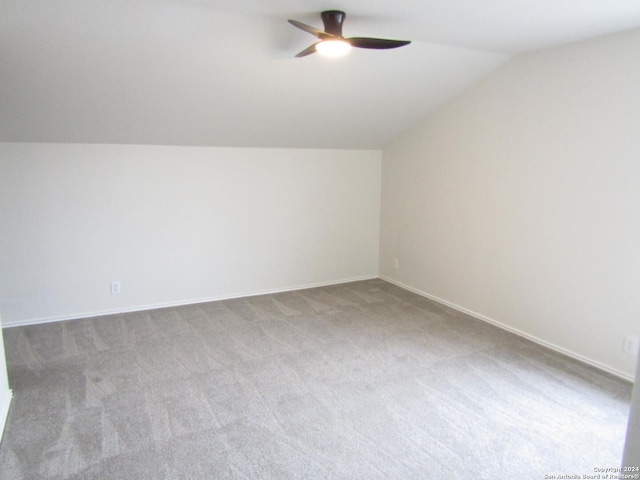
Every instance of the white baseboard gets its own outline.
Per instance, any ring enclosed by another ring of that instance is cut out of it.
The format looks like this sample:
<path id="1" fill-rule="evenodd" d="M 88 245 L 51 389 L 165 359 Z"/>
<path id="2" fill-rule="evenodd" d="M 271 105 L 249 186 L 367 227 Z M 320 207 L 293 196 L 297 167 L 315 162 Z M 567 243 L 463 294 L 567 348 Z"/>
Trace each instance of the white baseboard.
<path id="1" fill-rule="evenodd" d="M 94 311 L 67 315 L 21 320 L 13 322 L 9 321 L 4 321 L 2 327 L 7 328 L 56 322 L 110 315 L 166 308 L 239 298 L 287 292 L 312 288 L 321 287 L 374 279 L 378 278 L 378 274 L 314 283 L 297 285 L 280 288 L 246 292 L 179 301 L 136 306 L 117 309 Z"/>
<path id="2" fill-rule="evenodd" d="M 4 323 L 2 327 L 7 328 L 102 316 L 148 310 L 167 308 L 239 298 L 286 292 L 374 279 L 379 278 L 397 286 L 485 322 L 493 325 L 548 348 L 630 382 L 634 380 L 632 375 L 610 367 L 594 360 L 520 330 L 468 309 L 417 289 L 384 275 L 368 275 L 331 281 L 297 285 L 282 288 L 248 292 L 180 301 L 138 306 L 120 309 L 96 311 L 70 315 L 32 319 L 15 322 Z"/>
<path id="3" fill-rule="evenodd" d="M 630 382 L 634 381 L 633 376 L 625 372 L 613 368 L 560 346 L 537 337 L 478 313 L 470 310 L 448 301 L 422 291 L 385 276 L 381 275 L 380 278 L 399 287 L 419 295 L 463 313 L 512 333 L 555 351 L 594 367 L 598 369 Z"/>
<path id="4" fill-rule="evenodd" d="M 3 392 L 3 397 L 0 401 L 0 439 L 1 441 L 5 427 L 8 416 L 11 401 L 12 397 L 12 390 L 8 389 Z"/>

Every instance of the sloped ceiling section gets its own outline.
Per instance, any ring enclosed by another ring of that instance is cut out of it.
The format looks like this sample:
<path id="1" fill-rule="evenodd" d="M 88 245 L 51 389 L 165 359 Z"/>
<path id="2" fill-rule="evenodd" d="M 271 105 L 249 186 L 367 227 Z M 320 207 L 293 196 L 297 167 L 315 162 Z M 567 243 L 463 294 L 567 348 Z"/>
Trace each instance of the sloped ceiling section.
<path id="1" fill-rule="evenodd" d="M 514 54 L 640 26 L 640 3 L 636 0 L 514 0 L 510 2 L 465 0 L 427 1 L 346 0 L 335 6 L 319 1 L 274 0 L 269 2 L 250 0 L 3 0 L 0 4 L 0 141 L 316 148 L 379 148 L 477 81 Z M 321 28 L 320 11 L 333 8 L 346 10 L 345 35 L 410 39 L 414 43 L 401 49 L 385 51 L 354 50 L 349 56 L 336 60 L 313 55 L 297 60 L 293 55 L 313 42 L 315 38 L 286 23 L 290 17 Z"/>

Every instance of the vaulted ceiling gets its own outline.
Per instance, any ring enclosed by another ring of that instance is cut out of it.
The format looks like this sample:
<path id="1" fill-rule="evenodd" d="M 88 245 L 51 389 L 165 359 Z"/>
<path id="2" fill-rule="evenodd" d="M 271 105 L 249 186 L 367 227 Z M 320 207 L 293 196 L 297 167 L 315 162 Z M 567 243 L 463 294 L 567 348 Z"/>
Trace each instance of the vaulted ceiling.
<path id="1" fill-rule="evenodd" d="M 344 0 L 336 4 L 313 0 L 0 0 L 0 141 L 96 143 L 311 148 L 379 148 L 492 71 L 512 55 L 640 27 L 640 0 Z M 314 37 L 286 23 L 291 18 L 321 28 L 320 11 L 337 8 L 347 12 L 344 36 L 368 36 L 413 40 L 408 47 L 382 51 L 355 49 L 345 58 L 329 59 L 314 55 L 296 60 L 293 55 L 314 42 Z"/>

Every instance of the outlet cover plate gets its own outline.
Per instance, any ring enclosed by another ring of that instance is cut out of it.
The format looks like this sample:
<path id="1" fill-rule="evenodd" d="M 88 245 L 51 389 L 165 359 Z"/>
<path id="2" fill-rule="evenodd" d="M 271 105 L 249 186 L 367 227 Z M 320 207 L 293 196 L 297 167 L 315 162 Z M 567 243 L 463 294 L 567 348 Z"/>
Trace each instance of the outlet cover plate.
<path id="1" fill-rule="evenodd" d="M 639 345 L 639 341 L 638 337 L 632 335 L 628 335 L 624 337 L 623 347 L 623 351 L 634 355 L 638 355 Z"/>
<path id="2" fill-rule="evenodd" d="M 112 295 L 116 295 L 121 293 L 121 283 L 118 281 L 112 281 L 110 284 L 110 290 Z"/>

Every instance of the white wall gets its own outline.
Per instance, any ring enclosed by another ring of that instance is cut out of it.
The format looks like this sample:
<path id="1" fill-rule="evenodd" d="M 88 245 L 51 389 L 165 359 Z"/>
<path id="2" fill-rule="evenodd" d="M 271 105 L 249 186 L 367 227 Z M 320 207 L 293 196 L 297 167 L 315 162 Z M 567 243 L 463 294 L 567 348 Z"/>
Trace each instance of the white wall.
<path id="1" fill-rule="evenodd" d="M 381 225 L 381 275 L 563 350 L 631 379 L 635 360 L 621 349 L 624 334 L 640 332 L 640 71 L 640 30 L 629 32 L 516 57 L 384 150 Z M 393 268 L 393 258 L 399 259 L 399 270 Z"/>
<path id="2" fill-rule="evenodd" d="M 0 441 L 2 438 L 12 397 L 12 392 L 9 387 L 5 356 L 2 328 L 2 322 L 0 319 Z"/>
<path id="3" fill-rule="evenodd" d="M 630 416 L 628 423 L 625 446 L 622 465 L 628 467 L 640 467 L 640 356 L 639 354 L 636 367 L 634 387 L 632 395 Z"/>
<path id="4" fill-rule="evenodd" d="M 41 144 L 0 143 L 0 286 L 0 309 L 6 326 L 10 325 L 208 299 L 220 298 L 377 276 L 381 151 L 264 149 L 106 145 Z M 122 281 L 122 295 L 110 295 L 110 280 Z"/>

